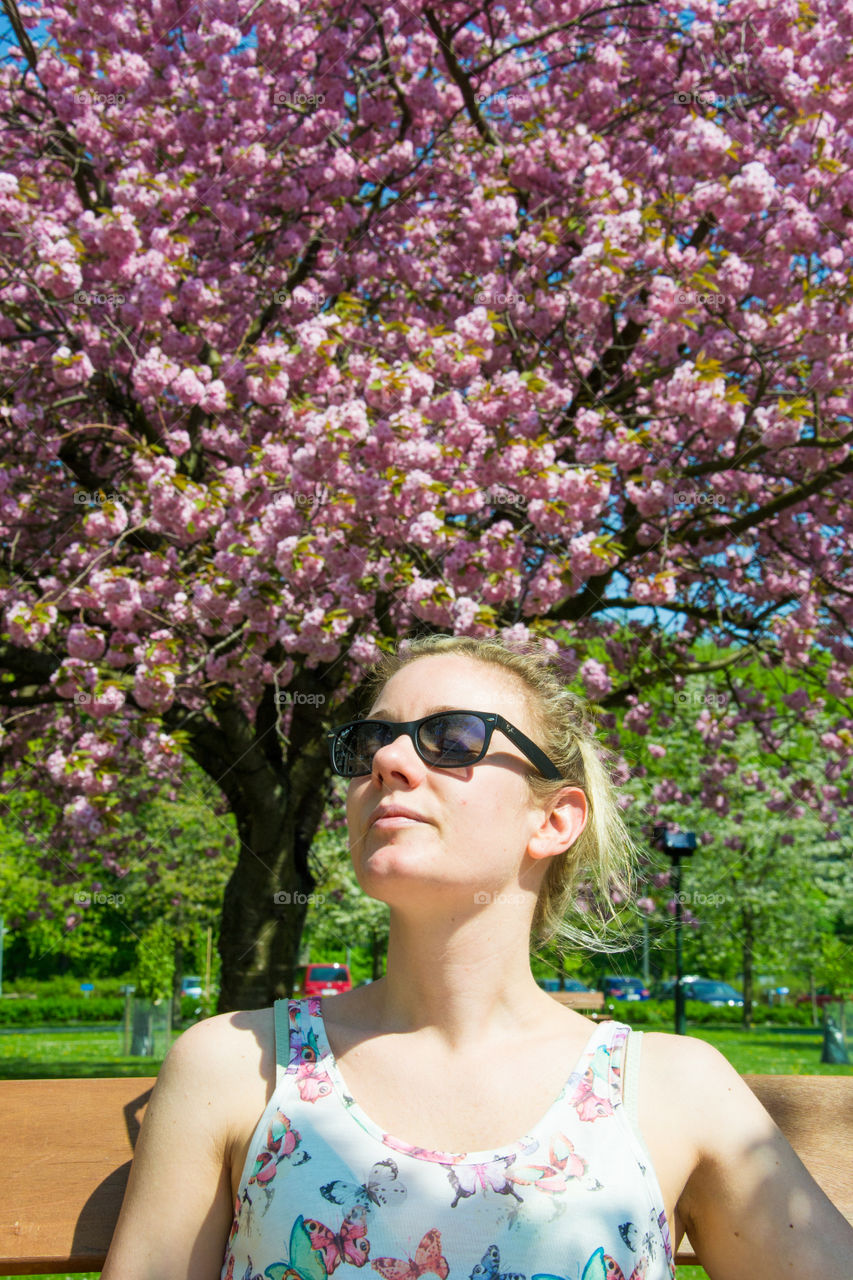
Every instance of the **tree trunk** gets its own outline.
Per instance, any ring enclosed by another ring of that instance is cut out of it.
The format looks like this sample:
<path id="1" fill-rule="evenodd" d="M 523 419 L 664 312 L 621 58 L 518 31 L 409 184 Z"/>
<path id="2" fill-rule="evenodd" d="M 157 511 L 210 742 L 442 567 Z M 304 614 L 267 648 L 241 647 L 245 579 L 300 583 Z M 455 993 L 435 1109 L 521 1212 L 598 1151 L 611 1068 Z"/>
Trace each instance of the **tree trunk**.
<path id="1" fill-rule="evenodd" d="M 134 1001 L 132 1041 L 130 1050 L 131 1056 L 153 1056 L 153 1008 L 149 1001 Z"/>
<path id="2" fill-rule="evenodd" d="M 300 941 L 313 881 L 307 871 L 307 854 L 310 842 L 299 848 L 286 788 L 279 781 L 251 811 L 237 814 L 240 851 L 238 862 L 225 889 L 219 946 L 222 964 L 218 1012 L 264 1007 L 290 994 L 298 964 Z"/>
<path id="3" fill-rule="evenodd" d="M 745 909 L 743 913 L 744 929 L 742 954 L 744 999 L 743 1018 L 743 1024 L 746 1029 L 752 1029 L 753 1001 L 753 960 L 754 938 L 754 920 L 751 910 Z"/>
<path id="4" fill-rule="evenodd" d="M 184 973 L 183 941 L 179 930 L 176 938 L 174 951 L 175 963 L 172 988 L 172 1006 L 173 1012 L 172 1025 L 179 1028 L 183 1026 L 181 1006 L 182 998 L 182 985 Z"/>
<path id="5" fill-rule="evenodd" d="M 212 701 L 209 713 L 181 711 L 170 713 L 168 726 L 186 732 L 193 756 L 226 797 L 236 820 L 239 843 L 238 862 L 225 889 L 219 945 L 222 966 L 217 1012 L 265 1007 L 291 994 L 298 965 L 301 935 L 314 882 L 308 866 L 309 849 L 328 802 L 331 776 L 325 731 L 323 683 L 307 683 L 305 678 L 296 697 L 288 738 L 281 732 L 279 703 L 271 686 L 265 690 L 252 725 L 230 690 L 223 690 Z M 356 692 L 336 709 L 335 720 L 352 719 Z M 298 694 L 314 695 L 314 703 Z"/>
<path id="6" fill-rule="evenodd" d="M 382 977 L 382 957 L 381 948 L 379 942 L 379 935 L 377 931 L 373 929 L 372 934 L 372 980 L 376 980 Z"/>
<path id="7" fill-rule="evenodd" d="M 812 1015 L 812 1026 L 816 1028 L 818 1025 L 818 1009 L 815 980 L 813 970 L 810 970 L 809 977 L 809 983 L 810 999 Z"/>

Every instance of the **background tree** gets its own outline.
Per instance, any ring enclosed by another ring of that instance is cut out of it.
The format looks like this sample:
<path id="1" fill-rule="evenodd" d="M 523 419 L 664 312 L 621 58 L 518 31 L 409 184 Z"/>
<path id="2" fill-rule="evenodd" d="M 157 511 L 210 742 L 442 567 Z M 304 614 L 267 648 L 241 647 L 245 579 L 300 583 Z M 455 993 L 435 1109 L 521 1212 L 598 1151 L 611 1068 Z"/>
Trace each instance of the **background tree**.
<path id="1" fill-rule="evenodd" d="M 137 960 L 137 974 L 131 1054 L 149 1056 L 154 1053 L 153 1040 L 154 1007 L 166 1004 L 168 1010 L 166 1021 L 166 1042 L 170 1042 L 171 1018 L 171 1000 L 173 989 L 175 961 L 174 950 L 174 939 L 167 922 L 157 919 L 147 928 L 139 941 Z"/>
<path id="2" fill-rule="evenodd" d="M 682 904 L 689 930 L 684 944 L 688 967 L 710 975 L 743 980 L 745 1023 L 750 1024 L 758 967 L 797 975 L 804 986 L 817 967 L 828 936 L 842 938 L 845 920 L 853 904 L 853 851 L 844 811 L 850 795 L 851 767 L 826 758 L 820 747 L 839 711 L 831 698 L 812 699 L 800 677 L 756 660 L 737 683 L 727 671 L 687 682 L 676 694 L 660 694 L 654 722 L 666 731 L 665 746 L 631 732 L 632 712 L 606 720 L 633 768 L 626 791 L 637 799 L 629 810 L 629 822 L 639 839 L 648 840 L 652 826 L 663 821 L 698 833 L 698 849 L 683 865 Z M 675 906 L 669 868 L 659 859 L 649 864 L 639 905 L 658 926 L 658 941 L 665 955 Z M 760 699 L 765 711 L 763 718 L 746 722 L 738 713 L 741 700 Z M 798 708 L 798 720 L 785 723 L 782 737 L 774 706 Z M 713 665 L 710 645 L 696 657 Z"/>
<path id="3" fill-rule="evenodd" d="M 10 980 L 22 974 L 37 978 L 64 971 L 86 978 L 128 975 L 135 966 L 141 935 L 155 920 L 166 923 L 172 940 L 176 986 L 185 972 L 204 973 L 208 926 L 218 933 L 223 882 L 233 868 L 236 856 L 232 819 L 220 803 L 211 803 L 210 783 L 191 760 L 187 763 L 180 790 L 144 786 L 137 777 L 124 778 L 122 785 L 131 804 L 116 814 L 116 846 L 124 845 L 121 861 L 107 869 L 97 837 L 85 845 L 56 838 L 57 810 L 47 797 L 19 786 L 6 792 L 0 823 L 0 895 L 8 931 L 3 969 Z"/>
<path id="4" fill-rule="evenodd" d="M 644 717 L 647 691 L 700 671 L 691 647 L 697 635 L 715 634 L 734 669 L 757 650 L 808 675 L 817 646 L 831 694 L 849 698 L 851 412 L 849 326 L 853 169 L 850 160 L 853 14 L 842 0 L 817 0 L 809 7 L 697 0 L 688 13 L 660 4 L 452 4 L 253 0 L 104 0 L 97 5 L 1 2 L 15 35 L 0 77 L 0 362 L 3 368 L 1 518 L 5 753 L 25 781 L 63 797 L 62 839 L 97 847 L 106 867 L 120 861 L 118 780 L 135 772 L 172 779 L 191 756 L 228 801 L 240 842 L 221 917 L 222 1009 L 263 1004 L 289 988 L 306 908 L 276 914 L 275 892 L 310 893 L 309 849 L 330 797 L 324 728 L 354 714 L 363 667 L 382 646 L 421 628 L 523 638 L 569 628 L 566 677 Z M 845 710 L 825 751 L 844 759 Z M 741 709 L 748 720 L 767 714 L 755 701 Z"/>
<path id="5" fill-rule="evenodd" d="M 319 830 L 311 849 L 311 868 L 316 887 L 308 907 L 303 944 L 309 944 L 313 958 L 352 948 L 362 948 L 371 956 L 371 981 L 381 977 L 384 971 L 389 928 L 389 910 L 387 904 L 366 896 L 357 881 L 352 865 L 345 824 L 339 819 L 335 827 Z M 337 790 L 342 800 L 342 787 Z M 306 948 L 305 961 L 309 962 Z"/>

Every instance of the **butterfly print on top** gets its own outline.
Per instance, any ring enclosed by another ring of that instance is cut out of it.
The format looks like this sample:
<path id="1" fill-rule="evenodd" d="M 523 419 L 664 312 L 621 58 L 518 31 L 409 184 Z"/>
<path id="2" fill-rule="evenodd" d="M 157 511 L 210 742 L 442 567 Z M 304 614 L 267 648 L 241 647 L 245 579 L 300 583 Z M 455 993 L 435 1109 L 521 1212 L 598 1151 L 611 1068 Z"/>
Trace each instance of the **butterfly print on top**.
<path id="1" fill-rule="evenodd" d="M 528 1280 L 550 1276 L 566 1280 L 675 1280 L 660 1186 L 622 1100 L 622 1080 L 630 1029 L 618 1023 L 591 1026 L 587 1045 L 574 1063 L 567 1063 L 565 1087 L 537 1125 L 515 1143 L 478 1153 L 451 1153 L 424 1149 L 392 1137 L 370 1119 L 347 1092 L 326 1037 L 320 998 L 276 1003 L 276 1086 L 254 1134 L 240 1180 L 220 1280 L 350 1280 L 357 1272 L 394 1280 Z"/>

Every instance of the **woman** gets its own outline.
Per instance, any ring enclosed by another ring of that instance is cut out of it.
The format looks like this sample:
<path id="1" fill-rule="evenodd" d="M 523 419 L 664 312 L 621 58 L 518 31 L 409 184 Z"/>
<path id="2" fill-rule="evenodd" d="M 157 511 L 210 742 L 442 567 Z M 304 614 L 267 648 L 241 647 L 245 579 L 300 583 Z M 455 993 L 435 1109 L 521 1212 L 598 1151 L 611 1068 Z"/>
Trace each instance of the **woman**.
<path id="1" fill-rule="evenodd" d="M 188 1029 L 170 1050 L 149 1104 L 103 1280 L 318 1280 L 359 1267 L 390 1280 L 457 1277 L 481 1280 L 655 1280 L 673 1275 L 672 1248 L 686 1230 L 712 1280 L 849 1280 L 853 1231 L 811 1178 L 756 1098 L 719 1053 L 699 1039 L 632 1033 L 619 1022 L 596 1026 L 539 990 L 529 969 L 530 940 L 580 936 L 562 920 L 582 881 L 601 888 L 628 874 L 630 843 L 580 705 L 540 656 L 468 638 L 429 637 L 380 662 L 368 719 L 329 734 L 333 764 L 349 781 L 347 813 L 353 867 L 363 891 L 391 907 L 386 977 L 331 1000 L 278 1001 L 274 1009 L 220 1015 Z"/>

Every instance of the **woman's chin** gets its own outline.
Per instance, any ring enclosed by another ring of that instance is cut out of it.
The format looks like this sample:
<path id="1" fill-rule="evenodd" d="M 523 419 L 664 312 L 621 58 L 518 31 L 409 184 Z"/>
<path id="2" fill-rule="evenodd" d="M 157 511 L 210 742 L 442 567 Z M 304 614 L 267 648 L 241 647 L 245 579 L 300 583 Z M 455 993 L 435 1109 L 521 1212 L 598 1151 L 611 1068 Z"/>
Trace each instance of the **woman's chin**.
<path id="1" fill-rule="evenodd" d="M 457 898 L 474 893 L 478 886 L 461 883 L 453 876 L 453 867 L 438 867 L 435 858 L 425 850 L 394 843 L 384 843 L 375 849 L 363 852 L 354 870 L 361 889 L 369 895 L 388 902 L 398 889 L 410 900 L 412 891 L 422 891 L 429 889 L 444 893 L 455 890 Z"/>

